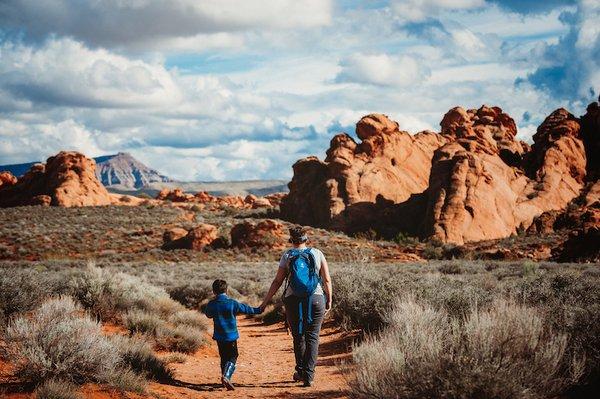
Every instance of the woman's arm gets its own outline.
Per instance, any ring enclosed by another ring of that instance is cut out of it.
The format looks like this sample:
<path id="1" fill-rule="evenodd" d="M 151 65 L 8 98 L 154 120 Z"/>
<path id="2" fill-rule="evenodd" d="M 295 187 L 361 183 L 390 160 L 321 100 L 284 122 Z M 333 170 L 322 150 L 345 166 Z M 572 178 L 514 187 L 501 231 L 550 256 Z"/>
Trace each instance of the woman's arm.
<path id="1" fill-rule="evenodd" d="M 269 290 L 260 306 L 261 309 L 264 310 L 273 297 L 280 287 L 285 279 L 287 272 L 286 268 L 279 267 L 276 275 L 272 282 Z"/>
<path id="2" fill-rule="evenodd" d="M 322 283 L 325 292 L 326 298 L 326 311 L 330 311 L 332 304 L 332 283 L 330 274 L 327 262 L 323 255 L 320 272 Z"/>

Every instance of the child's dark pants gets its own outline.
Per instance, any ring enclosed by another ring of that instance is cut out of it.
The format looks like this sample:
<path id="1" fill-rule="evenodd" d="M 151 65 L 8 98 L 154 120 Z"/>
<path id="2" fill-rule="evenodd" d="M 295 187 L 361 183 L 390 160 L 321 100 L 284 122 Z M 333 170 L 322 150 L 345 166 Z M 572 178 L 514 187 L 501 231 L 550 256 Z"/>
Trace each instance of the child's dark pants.
<path id="1" fill-rule="evenodd" d="M 301 333 L 299 329 L 299 302 L 302 300 L 293 296 L 289 296 L 284 299 L 286 313 L 288 324 L 292 332 L 296 365 L 296 371 L 304 375 L 305 379 L 312 381 L 314 377 L 315 367 L 317 361 L 319 342 L 319 335 L 325 312 L 325 296 L 314 294 L 311 299 L 312 305 L 312 322 L 305 323 Z M 304 317 L 308 316 L 305 313 Z"/>
<path id="2" fill-rule="evenodd" d="M 222 374 L 225 368 L 225 364 L 229 361 L 235 364 L 237 360 L 239 354 L 238 353 L 237 340 L 232 341 L 217 341 L 218 348 L 220 357 L 221 369 Z"/>

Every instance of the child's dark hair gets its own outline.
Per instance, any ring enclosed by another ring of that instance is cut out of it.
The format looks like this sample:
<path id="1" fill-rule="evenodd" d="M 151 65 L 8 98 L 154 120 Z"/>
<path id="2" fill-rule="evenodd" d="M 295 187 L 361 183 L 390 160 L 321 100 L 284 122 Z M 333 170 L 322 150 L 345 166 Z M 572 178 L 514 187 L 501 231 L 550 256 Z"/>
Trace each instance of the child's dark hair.
<path id="1" fill-rule="evenodd" d="M 216 295 L 226 293 L 227 289 L 228 286 L 226 281 L 221 279 L 218 279 L 213 282 L 212 287 L 213 293 Z"/>

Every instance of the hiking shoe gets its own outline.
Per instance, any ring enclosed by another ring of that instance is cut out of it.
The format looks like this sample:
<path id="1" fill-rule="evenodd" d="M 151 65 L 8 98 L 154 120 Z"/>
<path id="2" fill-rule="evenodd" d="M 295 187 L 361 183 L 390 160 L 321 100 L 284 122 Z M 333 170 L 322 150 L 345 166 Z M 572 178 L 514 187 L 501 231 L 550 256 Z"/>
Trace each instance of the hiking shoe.
<path id="1" fill-rule="evenodd" d="M 223 386 L 229 391 L 231 391 L 235 389 L 233 385 L 229 379 L 224 376 L 222 376 L 221 381 Z"/>
<path id="2" fill-rule="evenodd" d="M 313 383 L 311 380 L 306 379 L 304 380 L 303 381 L 303 387 L 311 387 Z"/>
<path id="3" fill-rule="evenodd" d="M 301 373 L 297 371 L 293 373 L 293 380 L 294 382 L 298 382 L 303 381 L 303 378 L 302 373 Z"/>

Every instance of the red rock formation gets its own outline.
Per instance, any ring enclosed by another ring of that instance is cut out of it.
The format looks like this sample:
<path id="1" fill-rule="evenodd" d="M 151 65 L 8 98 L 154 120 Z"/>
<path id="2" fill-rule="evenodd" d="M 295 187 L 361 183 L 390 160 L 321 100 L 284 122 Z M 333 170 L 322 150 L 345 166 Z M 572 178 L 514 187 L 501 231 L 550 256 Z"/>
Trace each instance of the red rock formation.
<path id="1" fill-rule="evenodd" d="M 352 223 L 348 219 L 360 219 L 362 210 L 361 204 L 375 204 L 378 197 L 396 203 L 405 201 L 413 194 L 423 192 L 427 187 L 433 152 L 448 140 L 444 136 L 429 132 L 423 132 L 413 136 L 399 129 L 397 123 L 380 114 L 372 114 L 362 118 L 356 125 L 357 136 L 363 141 L 356 143 L 349 135 L 342 133 L 332 139 L 324 162 L 312 156 L 296 162 L 294 166 L 294 177 L 289 184 L 290 192 L 280 205 L 282 217 L 296 223 L 328 227 L 334 227 L 345 230 L 351 227 Z"/>
<path id="2" fill-rule="evenodd" d="M 172 189 L 173 190 L 166 188 L 161 190 L 158 194 L 156 198 L 158 200 L 176 202 L 189 202 L 193 201 L 194 197 L 193 195 L 184 193 L 182 189 L 178 188 Z"/>
<path id="3" fill-rule="evenodd" d="M 422 227 L 422 235 L 443 241 L 461 244 L 465 242 L 505 237 L 516 233 L 518 228 L 527 228 L 535 218 L 546 211 L 562 209 L 580 192 L 585 174 L 585 154 L 583 145 L 579 137 L 579 125 L 574 117 L 564 110 L 560 109 L 552 113 L 538 129 L 534 137 L 534 145 L 526 158 L 529 177 L 513 162 L 524 154 L 525 148 L 516 142 L 510 143 L 515 134 L 511 129 L 503 128 L 506 118 L 497 107 L 492 109 L 497 111 L 493 117 L 482 119 L 472 127 L 469 122 L 447 133 L 456 135 L 456 140 L 438 149 L 434 157 L 428 193 L 429 202 Z M 502 151 L 509 151 L 512 155 L 501 156 Z M 453 123 L 457 124 L 458 118 L 452 118 Z"/>
<path id="4" fill-rule="evenodd" d="M 505 237 L 531 225 L 534 219 L 545 212 L 561 210 L 580 193 L 586 178 L 586 148 L 581 140 L 579 120 L 562 108 L 553 112 L 537 130 L 532 148 L 516 139 L 516 125 L 512 118 L 497 107 L 482 106 L 478 109 L 465 110 L 459 107 L 451 109 L 441 120 L 441 134 L 423 133 L 412 136 L 398 130 L 398 125 L 382 115 L 374 114 L 362 118 L 357 125 L 357 134 L 363 142 L 357 143 L 347 134 L 336 135 L 332 140 L 324 162 L 310 156 L 294 164 L 294 177 L 289 184 L 290 193 L 281 203 L 281 217 L 293 222 L 343 230 L 349 233 L 374 229 L 382 236 L 392 237 L 399 232 L 460 244 L 471 241 L 487 240 Z M 595 107 L 588 108 L 588 126 L 595 126 Z M 535 228 L 544 229 L 546 221 L 539 220 Z M 598 134 L 587 140 L 593 146 Z"/>
<path id="5" fill-rule="evenodd" d="M 285 245 L 287 235 L 282 223 L 269 219 L 255 223 L 247 221 L 236 225 L 231 229 L 231 242 L 233 247 L 244 248 L 255 248 L 266 247 L 270 248 L 281 247 Z"/>
<path id="6" fill-rule="evenodd" d="M 21 178 L 14 185 L 0 188 L 0 207 L 40 204 L 69 207 L 74 206 L 83 206 L 106 205 L 111 204 L 111 198 L 108 192 L 95 176 L 95 162 L 82 154 L 75 152 L 61 152 L 55 156 L 48 158 L 46 164 L 36 164 Z"/>
<path id="7" fill-rule="evenodd" d="M 5 172 L 0 172 L 0 188 L 3 187 L 11 186 L 17 183 L 17 178 L 7 171 L 3 171 Z"/>
<path id="8" fill-rule="evenodd" d="M 200 251 L 207 247 L 212 245 L 218 238 L 218 230 L 216 226 L 209 224 L 201 224 L 188 231 L 180 228 L 174 228 L 166 231 L 163 235 L 163 249 L 187 249 Z"/>
<path id="9" fill-rule="evenodd" d="M 581 226 L 570 233 L 568 238 L 561 248 L 557 248 L 553 251 L 555 256 L 558 261 L 569 262 L 600 262 L 600 203 L 596 202 L 590 207 L 586 211 L 582 216 L 580 220 Z"/>

